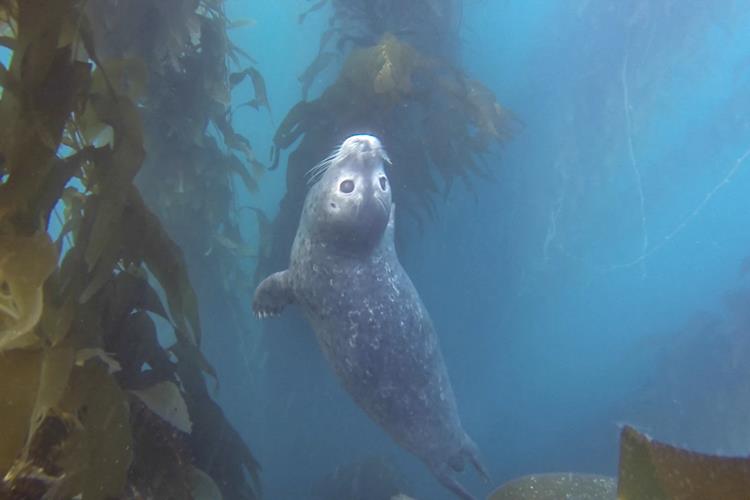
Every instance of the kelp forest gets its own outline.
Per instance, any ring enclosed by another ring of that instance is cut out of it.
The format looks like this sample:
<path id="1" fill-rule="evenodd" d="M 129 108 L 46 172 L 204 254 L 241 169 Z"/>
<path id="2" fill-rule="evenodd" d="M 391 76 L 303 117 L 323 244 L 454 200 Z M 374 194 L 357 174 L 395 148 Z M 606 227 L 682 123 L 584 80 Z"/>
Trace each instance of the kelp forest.
<path id="1" fill-rule="evenodd" d="M 245 105 L 270 114 L 271 105 L 262 74 L 249 47 L 234 46 L 228 31 L 238 25 L 226 17 L 222 0 L 3 0 L 0 4 L 1 44 L 8 54 L 0 73 L 0 374 L 0 473 L 0 497 L 11 499 L 64 498 L 261 499 L 261 465 L 212 397 L 221 381 L 201 349 L 202 333 L 233 338 L 255 335 L 247 302 L 254 285 L 253 271 L 266 269 L 286 257 L 307 185 L 306 172 L 351 130 L 379 133 L 402 168 L 394 174 L 407 193 L 400 202 L 415 220 L 429 217 L 438 197 L 458 178 L 470 185 L 473 176 L 492 176 L 481 155 L 507 137 L 508 116 L 487 88 L 463 74 L 456 56 L 461 3 L 454 1 L 393 2 L 333 1 L 328 29 L 321 34 L 319 53 L 300 78 L 301 101 L 285 116 L 274 136 L 272 156 L 266 167 L 247 138 L 234 130 L 232 93 L 243 92 Z M 278 217 L 272 221 L 257 207 L 240 206 L 236 192 L 238 184 L 251 195 L 261 189 L 263 172 L 279 168 L 280 152 L 290 148 L 286 192 Z M 339 76 L 315 100 L 306 99 L 310 84 L 328 64 L 340 64 Z M 257 217 L 257 240 L 244 242 L 238 223 L 240 211 L 248 209 Z M 201 308 L 217 310 L 227 320 L 221 330 L 201 323 Z M 301 22 L 326 2 L 317 2 L 299 16 Z"/>
<path id="2" fill-rule="evenodd" d="M 261 279 L 286 267 L 308 188 L 315 182 L 316 166 L 351 134 L 373 134 L 381 140 L 393 165 L 387 168 L 398 216 L 396 246 L 405 248 L 436 220 L 454 191 L 479 198 L 482 186 L 499 184 L 504 149 L 524 130 L 524 120 L 463 64 L 464 0 L 298 0 L 294 22 L 300 30 L 316 25 L 314 54 L 290 77 L 297 103 L 276 104 L 282 87 L 268 76 L 276 62 L 256 57 L 256 48 L 237 33 L 255 29 L 256 20 L 230 16 L 232 4 L 223 0 L 0 0 L 0 500 L 147 500 L 261 500 L 265 478 L 285 478 L 288 454 L 303 463 L 309 456 L 302 430 L 308 420 L 339 411 L 320 403 L 327 395 L 315 338 L 297 313 L 263 324 L 252 315 L 251 298 Z M 595 475 L 540 475 L 523 477 L 495 491 L 491 499 L 532 498 L 540 487 L 557 499 L 573 492 L 604 498 L 723 498 L 748 489 L 749 462 L 677 449 L 625 426 L 621 430 L 620 479 Z M 315 486 L 304 494 L 327 500 L 413 500 L 411 478 L 389 458 L 364 450 L 361 458 L 304 479 Z M 220 405 L 220 397 L 242 401 L 247 415 Z M 719 494 L 709 477 L 726 478 Z M 256 130 L 268 131 L 266 143 L 252 135 Z M 668 401 L 673 388 L 652 398 Z M 716 328 L 698 321 L 692 331 Z M 279 456 L 268 457 L 257 451 L 270 448 Z M 255 1 L 242 7 L 252 16 Z M 270 421 L 271 434 L 259 426 Z M 276 179 L 280 193 L 268 187 Z M 738 305 L 735 316 L 747 318 Z"/>
<path id="3" fill-rule="evenodd" d="M 236 238 L 230 176 L 238 176 L 254 189 L 261 168 L 247 139 L 233 131 L 228 96 L 246 75 L 254 82 L 259 106 L 266 105 L 261 77 L 248 54 L 230 44 L 227 34 L 228 23 L 220 1 L 177 0 L 164 2 L 140 1 L 11 0 L 0 2 L 1 43 L 11 54 L 1 70 L 0 297 L 0 426 L 1 497 L 11 499 L 207 498 L 260 499 L 260 465 L 212 397 L 216 373 L 201 351 L 202 327 L 195 285 L 208 287 L 223 297 L 235 298 L 232 279 L 250 287 L 250 279 L 241 270 L 246 245 Z M 241 318 L 237 299 L 226 301 Z M 248 328 L 238 319 L 235 328 Z"/>

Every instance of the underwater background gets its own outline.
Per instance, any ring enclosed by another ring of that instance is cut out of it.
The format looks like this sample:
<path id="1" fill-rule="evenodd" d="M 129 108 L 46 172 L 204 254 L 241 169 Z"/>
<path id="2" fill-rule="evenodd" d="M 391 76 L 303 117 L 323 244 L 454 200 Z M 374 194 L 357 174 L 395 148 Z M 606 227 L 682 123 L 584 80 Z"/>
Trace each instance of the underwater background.
<path id="1" fill-rule="evenodd" d="M 487 85 L 520 123 L 512 138 L 486 158 L 498 180 L 476 180 L 472 192 L 457 182 L 422 231 L 410 230 L 399 252 L 436 325 L 465 427 L 479 445 L 495 484 L 532 472 L 575 471 L 615 475 L 619 425 L 630 422 L 653 436 L 702 451 L 741 454 L 750 452 L 748 372 L 750 292 L 747 273 L 750 164 L 743 162 L 750 149 L 750 40 L 747 33 L 750 3 L 739 1 L 507 1 L 464 1 L 460 54 L 466 73 Z M 260 455 L 267 498 L 309 498 L 310 487 L 339 466 L 375 455 L 387 456 L 408 479 L 408 493 L 418 498 L 449 498 L 421 464 L 400 450 L 353 405 L 329 372 L 308 330 L 285 332 L 289 338 L 273 338 L 260 400 L 242 398 L 242 383 L 222 388 L 221 402 Z M 292 78 L 315 56 L 317 36 L 325 29 L 326 12 L 311 14 L 300 28 L 296 19 L 306 2 L 279 2 L 251 6 L 230 1 L 230 13 L 257 18 L 258 26 L 243 33 L 265 72 L 276 113 L 297 102 L 299 91 Z M 264 177 L 262 207 L 272 213 L 280 196 L 279 172 Z M 257 120 L 247 124 L 248 135 L 259 143 L 268 141 L 269 129 Z M 237 358 L 220 347 L 209 351 L 213 360 Z M 242 365 L 228 368 L 223 380 L 238 380 Z M 464 478 L 474 492 L 487 491 L 477 479 Z M 319 92 L 332 77 L 324 74 L 313 88 Z M 402 215 L 397 224 L 414 224 Z M 409 168 L 396 162 L 391 170 Z"/>
<path id="2" fill-rule="evenodd" d="M 733 456 L 750 454 L 750 114 L 750 0 L 263 0 L 0 0 L 0 414 L 0 499 L 37 498 L 131 498 L 388 500 L 399 492 L 417 499 L 453 499 L 418 460 L 397 446 L 347 395 L 324 360 L 313 333 L 294 306 L 278 318 L 261 321 L 251 314 L 251 296 L 260 279 L 285 267 L 308 183 L 306 173 L 351 134 L 378 135 L 394 163 L 387 169 L 397 204 L 397 253 L 432 317 L 466 431 L 480 447 L 490 484 L 468 470 L 458 478 L 479 499 L 511 479 L 534 473 L 575 472 L 617 476 L 621 429 L 628 424 L 658 440 L 698 452 Z"/>

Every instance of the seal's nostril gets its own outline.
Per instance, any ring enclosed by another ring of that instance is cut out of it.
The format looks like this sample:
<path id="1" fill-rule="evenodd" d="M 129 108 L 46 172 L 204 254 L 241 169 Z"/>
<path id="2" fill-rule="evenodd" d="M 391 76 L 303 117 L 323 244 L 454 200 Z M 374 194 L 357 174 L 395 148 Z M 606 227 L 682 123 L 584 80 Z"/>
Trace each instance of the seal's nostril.
<path id="1" fill-rule="evenodd" d="M 380 186 L 383 191 L 386 191 L 387 189 L 387 179 L 385 176 L 381 176 L 379 179 Z"/>

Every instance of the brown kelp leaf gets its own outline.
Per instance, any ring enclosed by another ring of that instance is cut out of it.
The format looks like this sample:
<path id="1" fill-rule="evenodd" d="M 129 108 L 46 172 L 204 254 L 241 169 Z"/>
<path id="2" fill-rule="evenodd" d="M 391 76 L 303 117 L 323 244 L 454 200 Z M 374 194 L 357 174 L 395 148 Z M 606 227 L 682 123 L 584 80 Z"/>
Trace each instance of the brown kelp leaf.
<path id="1" fill-rule="evenodd" d="M 242 152 L 247 162 L 251 163 L 255 158 L 251 145 L 248 139 L 235 131 L 229 119 L 228 114 L 221 114 L 213 117 L 214 123 L 221 133 L 224 140 L 225 145 L 229 148 Z"/>
<path id="2" fill-rule="evenodd" d="M 128 205 L 124 215 L 123 226 L 127 232 L 128 249 L 133 254 L 128 257 L 134 261 L 143 260 L 148 268 L 165 291 L 170 314 L 176 327 L 176 335 L 181 339 L 196 345 L 200 342 L 201 332 L 197 298 L 188 277 L 182 251 L 166 233 L 159 220 L 145 205 L 138 191 L 131 187 L 128 194 Z"/>
<path id="3" fill-rule="evenodd" d="M 177 356 L 181 363 L 199 368 L 202 372 L 207 374 L 213 378 L 214 382 L 214 391 L 218 391 L 219 385 L 218 375 L 213 367 L 208 361 L 200 349 L 196 345 L 185 342 L 179 342 L 168 349 Z"/>
<path id="4" fill-rule="evenodd" d="M 4 115 L 11 115 L 10 111 L 16 111 L 12 108 L 18 104 L 16 100 L 21 90 L 19 82 L 8 70 L 3 64 L 0 64 L 0 86 L 2 89 L 2 95 L 5 95 Z"/>
<path id="5" fill-rule="evenodd" d="M 158 417 L 138 402 L 131 404 L 131 417 L 134 428 L 134 459 L 129 474 L 130 479 L 129 484 L 141 492 L 141 498 L 166 499 L 174 500 L 181 499 L 191 499 L 191 492 L 188 466 L 194 461 L 186 444 L 186 436 Z"/>
<path id="6" fill-rule="evenodd" d="M 56 49 L 44 75 L 45 79 L 33 84 L 29 82 L 25 70 L 18 67 L 18 73 L 11 71 L 14 79 L 21 78 L 18 93 L 6 92 L 0 102 L 0 144 L 5 160 L 4 166 L 10 174 L 6 183 L 1 186 L 0 197 L 8 207 L 2 207 L 2 211 L 10 210 L 26 217 L 29 224 L 39 222 L 32 199 L 39 197 L 52 166 L 67 121 L 72 110 L 76 108 L 89 78 L 90 67 L 87 63 L 71 62 L 69 48 Z M 34 62 L 28 58 L 27 64 L 36 70 L 39 65 L 45 66 L 47 62 Z M 47 57 L 34 49 L 25 53 L 29 58 L 32 54 Z M 20 57 L 20 47 L 14 54 L 13 61 Z"/>
<path id="7" fill-rule="evenodd" d="M 258 190 L 258 182 L 250 173 L 236 156 L 230 155 L 227 159 L 226 164 L 230 171 L 238 175 L 244 184 L 249 193 L 255 194 Z"/>
<path id="8" fill-rule="evenodd" d="M 143 128 L 138 108 L 128 99 L 123 96 L 118 97 L 101 94 L 93 94 L 90 99 L 100 120 L 114 128 L 114 146 L 109 157 L 101 159 L 107 161 L 108 167 L 103 175 L 98 179 L 97 186 L 100 197 L 100 201 L 85 253 L 85 260 L 90 271 L 94 268 L 112 235 L 112 230 L 119 230 L 118 223 L 129 191 L 122 186 L 130 186 L 145 156 L 143 144 Z"/>
<path id="9" fill-rule="evenodd" d="M 280 151 L 289 147 L 301 136 L 307 132 L 311 122 L 314 117 L 315 106 L 312 102 L 300 101 L 291 108 L 274 134 L 272 154 L 272 163 L 269 170 L 274 170 L 278 167 L 279 155 Z"/>
<path id="10" fill-rule="evenodd" d="M 674 500 L 704 500 L 711 499 L 734 500 L 745 500 L 750 490 L 750 457 L 725 457 L 699 453 L 679 448 L 653 440 L 626 425 L 621 432 L 618 495 L 618 500 Z"/>
<path id="11" fill-rule="evenodd" d="M 233 81 L 235 86 L 241 82 L 244 78 L 244 76 L 248 76 L 251 80 L 255 95 L 253 99 L 243 104 L 258 109 L 261 107 L 266 107 L 270 114 L 271 110 L 268 99 L 265 81 L 261 73 L 255 67 L 251 67 L 236 75 L 233 79 L 230 76 L 230 83 Z"/>
<path id="12" fill-rule="evenodd" d="M 194 358 L 201 355 L 195 346 L 179 343 L 171 349 L 178 358 L 177 372 L 186 390 L 186 400 L 194 426 L 190 439 L 196 454 L 194 464 L 206 472 L 219 484 L 231 491 L 236 488 L 240 491 L 248 491 L 247 474 L 252 478 L 250 485 L 249 498 L 262 498 L 259 476 L 260 467 L 247 446 L 237 432 L 229 423 L 218 404 L 211 399 L 206 388 L 206 381 Z"/>
<path id="13" fill-rule="evenodd" d="M 69 346 L 64 345 L 45 349 L 42 354 L 42 360 L 38 386 L 33 410 L 30 421 L 30 430 L 26 446 L 24 450 L 24 456 L 28 456 L 30 443 L 33 436 L 37 431 L 49 412 L 58 405 L 66 391 L 74 361 L 74 350 Z"/>
<path id="14" fill-rule="evenodd" d="M 150 312 L 158 315 L 165 319 L 170 319 L 161 301 L 157 292 L 148 281 L 143 270 L 137 269 L 118 273 L 112 282 L 115 292 L 112 302 L 117 309 L 117 313 L 111 314 L 126 315 L 131 314 L 134 309 L 138 309 Z"/>
<path id="15" fill-rule="evenodd" d="M 241 207 L 243 208 L 251 210 L 255 213 L 258 227 L 258 231 L 260 246 L 259 250 L 261 256 L 268 256 L 271 250 L 272 228 L 271 222 L 267 215 L 259 208 L 251 206 Z"/>
<path id="16" fill-rule="evenodd" d="M 67 222 L 71 219 L 82 217 L 82 212 L 86 198 L 84 194 L 78 190 L 72 187 L 66 187 L 62 193 L 61 200 L 64 203 L 63 216 L 64 221 Z"/>
<path id="17" fill-rule="evenodd" d="M 160 345 L 153 319 L 146 312 L 138 311 L 125 317 L 114 330 L 107 334 L 105 339 L 107 351 L 113 352 L 122 369 L 115 376 L 122 387 L 131 388 L 141 388 L 159 381 L 173 379 L 174 367 L 169 355 Z M 145 369 L 146 363 L 150 369 Z"/>
<path id="18" fill-rule="evenodd" d="M 340 77 L 340 81 L 347 81 L 352 83 L 359 93 L 366 96 L 381 95 L 385 96 L 392 100 L 397 100 L 410 93 L 412 89 L 412 75 L 419 69 L 429 67 L 430 61 L 410 45 L 400 41 L 390 33 L 386 33 L 375 47 L 364 48 L 353 51 L 345 63 Z"/>
<path id="19" fill-rule="evenodd" d="M 35 87 L 45 80 L 49 75 L 49 71 L 57 49 L 63 24 L 61 20 L 66 19 L 71 11 L 72 0 L 62 0 L 55 2 L 51 2 L 43 0 L 26 0 L 18 3 L 17 19 L 19 30 L 17 37 L 17 50 L 12 61 L 11 70 L 17 77 L 23 75 L 24 82 L 31 87 Z"/>
<path id="20" fill-rule="evenodd" d="M 26 441 L 36 397 L 42 361 L 42 350 L 12 350 L 0 353 L 0 427 L 2 431 L 2 439 L 0 439 L 0 477 L 4 476 L 15 460 Z"/>
<path id="21" fill-rule="evenodd" d="M 227 55 L 238 68 L 241 64 L 239 57 L 240 55 L 248 62 L 252 64 L 257 64 L 257 60 L 244 50 L 228 40 L 227 43 Z"/>
<path id="22" fill-rule="evenodd" d="M 318 51 L 319 53 L 323 51 L 333 36 L 340 32 L 340 29 L 335 27 L 331 27 L 321 34 Z"/>
<path id="23" fill-rule="evenodd" d="M 121 497 L 132 458 L 132 440 L 127 397 L 103 367 L 90 363 L 82 367 L 73 367 L 67 392 L 59 406 L 61 411 L 77 417 L 80 426 L 74 429 L 63 444 L 57 464 L 65 471 L 59 490 L 59 498 L 71 498 L 81 493 L 82 500 L 102 500 Z"/>
<path id="24" fill-rule="evenodd" d="M 266 166 L 261 162 L 256 159 L 255 159 L 251 161 L 251 168 L 252 174 L 256 177 L 260 177 L 264 174 L 266 170 Z"/>
<path id="25" fill-rule="evenodd" d="M 178 387 L 172 382 L 168 381 L 164 381 L 142 390 L 134 390 L 130 391 L 136 396 L 154 413 L 181 431 L 190 434 L 192 425 L 186 404 Z"/>
<path id="26" fill-rule="evenodd" d="M 299 15 L 298 19 L 298 23 L 301 24 L 303 23 L 307 15 L 324 7 L 328 0 L 320 0 L 314 4 L 307 9 Z"/>
<path id="27" fill-rule="evenodd" d="M 102 237 L 106 238 L 103 243 L 100 255 L 89 275 L 89 279 L 88 284 L 81 293 L 78 299 L 81 304 L 88 302 L 112 277 L 116 265 L 120 259 L 122 250 L 123 235 L 120 216 L 112 219 L 108 234 L 102 234 Z"/>
<path id="28" fill-rule="evenodd" d="M 307 100 L 309 90 L 318 75 L 323 71 L 336 59 L 336 55 L 334 52 L 320 52 L 313 61 L 298 78 L 298 80 L 302 86 L 302 99 Z"/>
<path id="29" fill-rule="evenodd" d="M 78 153 L 72 155 L 59 151 L 59 142 L 71 112 L 83 98 L 89 78 L 90 66 L 86 63 L 74 62 L 71 57 L 70 41 L 62 40 L 62 27 L 70 25 L 74 2 L 65 0 L 53 3 L 32 0 L 15 6 L 10 15 L 17 16 L 18 43 L 12 58 L 12 76 L 18 87 L 4 93 L 0 106 L 0 123 L 3 128 L 2 145 L 3 167 L 13 171 L 4 186 L 5 190 L 0 196 L 4 200 L 16 198 L 6 207 L 15 212 L 13 222 L 17 230 L 26 233 L 40 224 L 46 224 L 49 214 L 65 184 L 77 169 Z M 11 290 L 13 284 L 5 280 L 4 295 L 16 295 L 9 307 L 17 313 L 31 302 L 25 299 Z M 40 270 L 48 268 L 47 261 L 56 261 L 56 257 L 33 262 L 36 256 L 26 256 Z M 32 279 L 33 273 L 20 270 L 26 280 Z M 37 293 L 33 303 L 41 307 L 41 295 Z M 7 318 L 2 318 L 0 329 L 7 327 Z M 7 252 L 3 248 L 0 252 L 0 261 Z"/>
<path id="30" fill-rule="evenodd" d="M 5 47 L 11 50 L 15 50 L 16 44 L 16 39 L 12 37 L 8 36 L 0 36 L 0 46 L 1 46 Z"/>
<path id="31" fill-rule="evenodd" d="M 97 359 L 104 363 L 107 367 L 107 371 L 110 375 L 121 370 L 120 364 L 109 354 L 100 348 L 83 348 L 75 352 L 75 366 L 83 367 L 90 359 Z"/>
<path id="32" fill-rule="evenodd" d="M 473 122 L 479 130 L 486 138 L 501 142 L 508 138 L 511 135 L 508 129 L 510 121 L 510 115 L 497 101 L 494 93 L 480 82 L 475 80 L 464 79 L 465 97 L 465 109 L 467 109 Z"/>
<path id="33" fill-rule="evenodd" d="M 56 248 L 47 234 L 42 231 L 30 236 L 0 236 L 0 351 L 11 347 L 15 341 L 32 330 L 41 317 L 43 305 L 43 288 L 44 282 L 57 266 L 57 255 Z"/>
<path id="34" fill-rule="evenodd" d="M 82 112 L 77 114 L 75 123 L 79 132 L 86 144 L 90 144 L 98 146 L 104 146 L 106 145 L 113 146 L 114 137 L 112 127 L 99 119 L 92 105 L 87 104 Z"/>
<path id="35" fill-rule="evenodd" d="M 244 71 L 234 72 L 229 75 L 228 79 L 230 86 L 231 91 L 244 80 L 246 76 L 246 71 L 242 70 Z"/>
<path id="36" fill-rule="evenodd" d="M 589 500 L 616 500 L 617 484 L 615 479 L 610 477 L 597 475 L 570 473 L 549 473 L 524 476 L 508 482 L 489 495 L 488 500 L 560 500 L 564 499 Z"/>
<path id="37" fill-rule="evenodd" d="M 76 18 L 78 31 L 77 34 L 85 49 L 86 55 L 99 67 L 103 64 L 97 55 L 94 40 L 94 35 L 89 20 L 89 16 L 81 15 Z"/>
<path id="38" fill-rule="evenodd" d="M 131 269 L 120 271 L 112 275 L 108 281 L 100 299 L 104 301 L 107 305 L 107 310 L 104 314 L 114 322 L 120 322 L 133 313 L 138 309 L 142 309 L 139 305 L 141 301 L 141 294 L 145 293 L 148 286 L 147 280 L 142 276 L 135 274 L 140 270 L 131 268 Z M 160 303 L 157 295 L 156 300 Z M 153 289 L 151 292 L 156 293 Z M 165 313 L 165 318 L 168 318 Z"/>
<path id="39" fill-rule="evenodd" d="M 29 200 L 31 205 L 38 207 L 35 211 L 43 220 L 43 227 L 48 227 L 50 218 L 54 209 L 57 205 L 65 190 L 65 186 L 69 183 L 71 178 L 80 173 L 83 166 L 87 165 L 98 153 L 96 148 L 86 146 L 63 158 L 54 158 L 51 163 L 52 167 L 36 198 Z"/>
<path id="40" fill-rule="evenodd" d="M 119 59 L 108 59 L 99 67 L 94 71 L 92 79 L 92 91 L 103 94 L 107 91 L 110 84 L 117 95 L 127 96 L 134 102 L 139 102 L 145 95 L 148 82 L 148 68 L 143 60 L 136 58 L 123 58 Z"/>
<path id="41" fill-rule="evenodd" d="M 258 250 L 244 243 L 238 242 L 227 236 L 219 233 L 216 233 L 213 238 L 223 247 L 230 251 L 229 252 L 238 257 L 253 258 L 258 258 Z"/>
<path id="42" fill-rule="evenodd" d="M 36 331 L 39 338 L 44 340 L 44 344 L 52 347 L 60 345 L 66 339 L 70 332 L 77 310 L 77 304 L 72 297 L 66 297 L 61 304 L 48 294 L 45 301 L 43 313 L 38 324 Z M 46 289 L 57 291 L 59 290 L 59 272 L 52 275 L 48 281 Z"/>

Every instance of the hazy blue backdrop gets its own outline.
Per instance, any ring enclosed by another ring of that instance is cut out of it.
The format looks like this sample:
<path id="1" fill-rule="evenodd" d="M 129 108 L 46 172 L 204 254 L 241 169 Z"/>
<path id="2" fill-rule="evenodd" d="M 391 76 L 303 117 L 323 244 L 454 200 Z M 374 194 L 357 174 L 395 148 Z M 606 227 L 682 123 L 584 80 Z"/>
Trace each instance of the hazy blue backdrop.
<path id="1" fill-rule="evenodd" d="M 524 473 L 565 470 L 616 474 L 619 423 L 633 423 L 658 438 L 710 452 L 750 453 L 749 320 L 743 259 L 750 254 L 750 159 L 743 161 L 750 144 L 750 1 L 660 0 L 466 0 L 462 32 L 462 62 L 468 75 L 485 83 L 516 119 L 516 134 L 506 147 L 487 158 L 497 173 L 497 183 L 475 182 L 474 192 L 457 185 L 423 233 L 414 232 L 401 257 L 433 317 L 456 393 L 463 422 L 482 450 L 495 485 Z M 222 378 L 220 402 L 261 460 L 266 499 L 310 499 L 309 486 L 341 464 L 380 453 L 392 457 L 407 476 L 417 499 L 450 499 L 418 462 L 401 451 L 356 408 L 330 374 L 309 332 L 290 331 L 286 347 L 268 353 L 259 339 L 243 339 L 239 348 L 206 337 L 207 352 Z M 301 96 L 297 78 L 314 56 L 329 10 L 315 12 L 300 27 L 296 16 L 311 3 L 300 0 L 262 1 L 226 0 L 231 18 L 254 18 L 255 26 L 234 31 L 234 40 L 254 56 L 267 81 L 273 116 L 246 109 L 238 114 L 238 128 L 249 136 L 262 157 L 269 148 L 275 125 Z M 247 199 L 273 216 L 283 193 L 284 173 L 283 167 L 264 176 L 261 195 Z M 285 366 L 285 377 L 265 375 L 262 364 L 271 357 Z M 462 480 L 479 496 L 490 489 L 468 472 Z M 333 68 L 313 88 L 313 97 L 336 75 Z M 254 232 L 252 213 L 247 213 L 247 234 Z"/>

